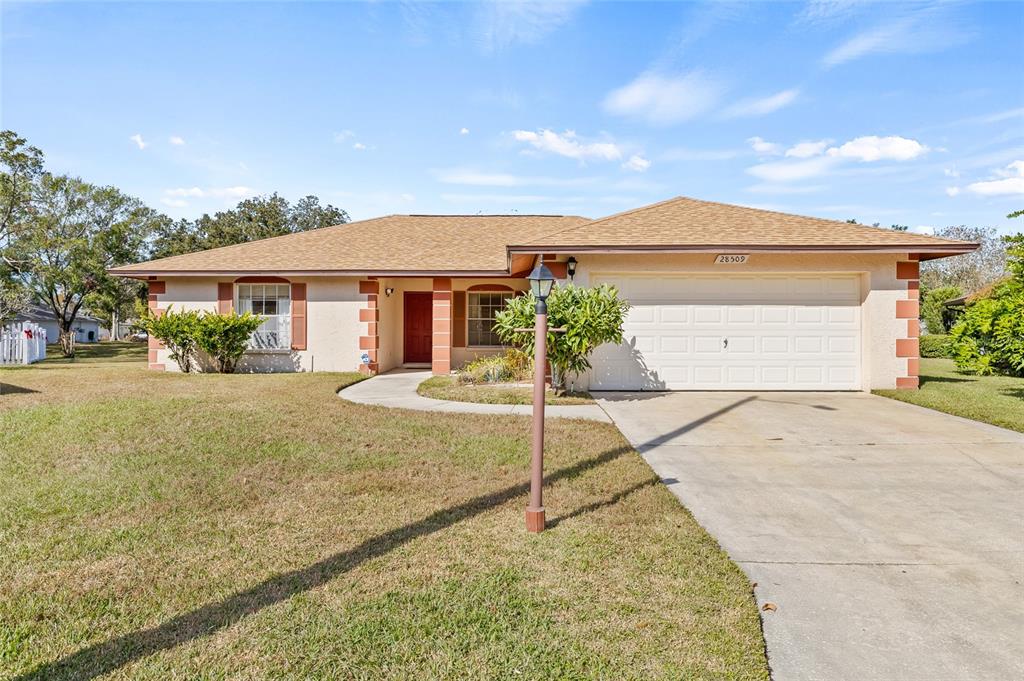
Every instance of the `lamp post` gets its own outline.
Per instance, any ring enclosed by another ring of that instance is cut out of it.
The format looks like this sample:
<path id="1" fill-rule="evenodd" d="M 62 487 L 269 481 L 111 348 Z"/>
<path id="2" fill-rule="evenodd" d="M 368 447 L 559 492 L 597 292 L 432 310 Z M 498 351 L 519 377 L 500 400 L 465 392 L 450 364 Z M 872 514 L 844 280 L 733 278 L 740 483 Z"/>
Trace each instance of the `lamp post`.
<path id="1" fill-rule="evenodd" d="M 554 275 L 541 261 L 528 277 L 532 293 L 536 299 L 535 314 L 535 347 L 531 469 L 530 498 L 526 513 L 527 531 L 537 533 L 545 530 L 545 510 L 543 504 L 543 450 L 544 444 L 545 392 L 547 321 L 547 299 L 554 284 Z"/>

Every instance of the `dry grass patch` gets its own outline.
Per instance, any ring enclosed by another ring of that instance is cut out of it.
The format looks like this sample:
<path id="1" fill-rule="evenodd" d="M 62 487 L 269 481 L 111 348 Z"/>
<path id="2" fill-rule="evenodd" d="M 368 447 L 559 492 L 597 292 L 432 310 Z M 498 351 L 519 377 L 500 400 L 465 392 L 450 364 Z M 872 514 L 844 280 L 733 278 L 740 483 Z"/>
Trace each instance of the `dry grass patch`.
<path id="1" fill-rule="evenodd" d="M 533 387 L 479 384 L 461 384 L 452 376 L 435 376 L 423 381 L 416 390 L 422 396 L 435 399 L 488 404 L 517 404 L 528 405 L 533 403 Z M 545 395 L 545 405 L 578 405 L 595 403 L 588 392 L 573 392 L 560 394 L 548 389 Z"/>
<path id="2" fill-rule="evenodd" d="M 145 371 L 143 362 L 41 365 L 0 374 L 0 381 L 25 388 L 0 400 L 0 678 L 387 678 L 708 678 L 767 679 L 762 640 L 750 584 L 610 425 L 553 419 L 548 426 L 547 500 L 552 529 L 537 537 L 524 532 L 529 418 L 406 412 L 346 403 L 333 392 L 358 378 L 355 374 L 231 376 L 162 374 Z"/>

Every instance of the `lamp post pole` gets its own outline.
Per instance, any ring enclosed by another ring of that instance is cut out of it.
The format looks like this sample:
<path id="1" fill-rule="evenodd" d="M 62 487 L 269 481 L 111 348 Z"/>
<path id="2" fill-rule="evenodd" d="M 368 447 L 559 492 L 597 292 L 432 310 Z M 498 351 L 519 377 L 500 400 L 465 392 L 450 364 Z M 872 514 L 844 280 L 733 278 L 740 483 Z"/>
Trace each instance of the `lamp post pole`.
<path id="1" fill-rule="evenodd" d="M 545 298 L 539 298 L 536 303 L 535 314 L 535 340 L 532 445 L 530 489 L 530 500 L 526 512 L 526 524 L 528 532 L 539 533 L 545 529 L 545 510 L 543 504 L 543 460 L 545 405 L 545 392 L 547 321 L 547 307 Z"/>

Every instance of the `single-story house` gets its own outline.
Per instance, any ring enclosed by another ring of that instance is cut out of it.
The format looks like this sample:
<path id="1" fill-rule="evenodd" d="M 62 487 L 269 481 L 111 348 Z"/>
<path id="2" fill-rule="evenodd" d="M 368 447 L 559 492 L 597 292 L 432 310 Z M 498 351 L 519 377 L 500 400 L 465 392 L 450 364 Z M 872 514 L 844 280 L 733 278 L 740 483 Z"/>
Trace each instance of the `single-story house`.
<path id="1" fill-rule="evenodd" d="M 529 288 L 525 276 L 542 259 L 561 281 L 580 285 L 613 284 L 631 304 L 623 345 L 599 347 L 592 358 L 593 368 L 576 386 L 596 390 L 861 390 L 917 387 L 919 261 L 971 252 L 978 244 L 680 197 L 595 220 L 568 215 L 393 215 L 120 267 L 111 273 L 148 281 L 150 308 L 252 311 L 265 317 L 240 370 L 359 371 L 372 374 L 398 367 L 427 367 L 442 375 L 476 357 L 502 351 L 491 322 L 505 299 Z M 177 369 L 156 339 L 150 339 L 149 364 L 155 370 Z"/>
<path id="2" fill-rule="evenodd" d="M 59 324 L 53 312 L 47 306 L 36 304 L 31 304 L 14 318 L 15 322 L 29 321 L 41 325 L 46 331 L 48 343 L 57 343 L 59 339 Z M 74 326 L 75 338 L 75 343 L 93 343 L 108 337 L 109 333 L 102 325 L 102 320 L 80 312 L 76 317 Z"/>

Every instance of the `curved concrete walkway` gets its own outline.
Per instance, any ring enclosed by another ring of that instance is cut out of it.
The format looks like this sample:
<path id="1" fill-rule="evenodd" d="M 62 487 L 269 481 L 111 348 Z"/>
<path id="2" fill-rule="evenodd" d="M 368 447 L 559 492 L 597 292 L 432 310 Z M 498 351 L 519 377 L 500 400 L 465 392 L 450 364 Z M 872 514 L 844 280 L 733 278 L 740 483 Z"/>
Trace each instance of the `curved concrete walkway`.
<path id="1" fill-rule="evenodd" d="M 470 413 L 531 416 L 532 405 L 513 405 L 485 404 L 440 400 L 423 397 L 416 392 L 418 385 L 432 375 L 429 370 L 394 370 L 347 387 L 338 393 L 341 398 L 357 403 L 414 410 L 456 413 Z M 545 411 L 545 417 L 585 419 L 610 423 L 611 419 L 599 405 L 547 405 Z"/>

